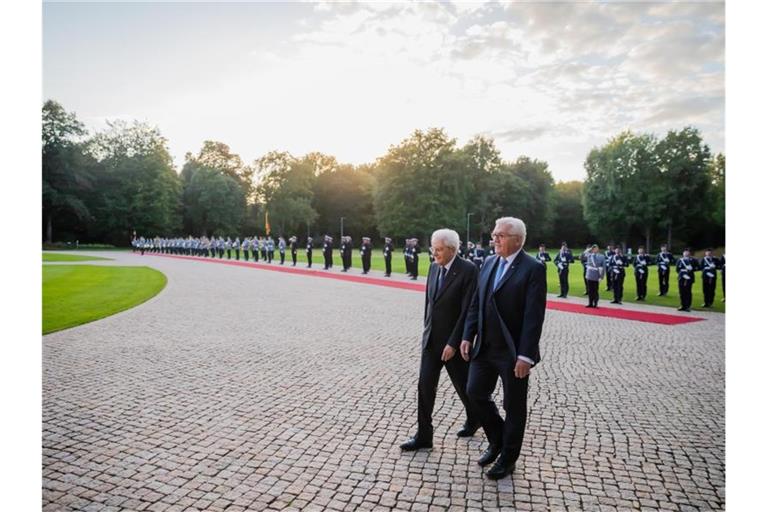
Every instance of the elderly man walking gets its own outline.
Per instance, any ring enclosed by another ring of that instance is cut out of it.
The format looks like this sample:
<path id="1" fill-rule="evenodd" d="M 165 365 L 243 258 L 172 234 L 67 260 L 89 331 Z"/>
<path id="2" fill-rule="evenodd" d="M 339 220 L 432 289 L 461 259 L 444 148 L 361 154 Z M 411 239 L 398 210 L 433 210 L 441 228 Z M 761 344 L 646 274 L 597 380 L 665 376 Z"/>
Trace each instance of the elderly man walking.
<path id="1" fill-rule="evenodd" d="M 441 229 L 434 232 L 431 239 L 435 259 L 428 271 L 425 301 L 424 326 L 421 343 L 421 363 L 418 386 L 418 429 L 416 435 L 400 446 L 402 450 L 409 451 L 432 447 L 433 439 L 432 417 L 441 369 L 445 366 L 454 387 L 466 410 L 467 418 L 461 430 L 456 434 L 460 437 L 468 437 L 473 435 L 479 427 L 479 422 L 474 415 L 466 390 L 469 365 L 458 354 L 464 323 L 476 286 L 478 272 L 476 266 L 469 261 L 456 257 L 459 244 L 459 235 L 453 230 Z"/>
<path id="2" fill-rule="evenodd" d="M 530 369 L 540 360 L 539 347 L 546 307 L 546 270 L 544 264 L 522 251 L 526 238 L 526 227 L 522 220 L 512 217 L 504 217 L 497 220 L 492 235 L 496 249 L 496 256 L 487 260 L 480 273 L 477 288 L 467 315 L 460 349 L 462 357 L 470 363 L 467 392 L 488 439 L 489 445 L 477 463 L 483 467 L 497 461 L 486 474 L 491 479 L 500 479 L 512 473 L 521 451 L 527 414 L 528 381 Z M 492 395 L 500 376 L 502 383 L 505 418 L 501 418 Z"/>

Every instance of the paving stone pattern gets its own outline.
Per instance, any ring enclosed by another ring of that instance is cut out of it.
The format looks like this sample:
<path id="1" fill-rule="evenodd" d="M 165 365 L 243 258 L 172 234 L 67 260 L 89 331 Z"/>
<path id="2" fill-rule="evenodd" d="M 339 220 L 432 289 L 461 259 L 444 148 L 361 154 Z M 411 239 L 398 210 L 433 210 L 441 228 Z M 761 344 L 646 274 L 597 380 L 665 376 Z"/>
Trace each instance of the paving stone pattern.
<path id="1" fill-rule="evenodd" d="M 496 483 L 485 478 L 475 461 L 486 445 L 482 431 L 469 440 L 455 438 L 465 415 L 445 373 L 441 379 L 435 413 L 435 447 L 430 451 L 402 454 L 397 446 L 414 432 L 423 296 L 417 292 L 246 268 L 123 253 L 107 264 L 148 264 L 169 276 L 166 289 L 148 302 L 115 316 L 43 337 L 43 511 L 416 510 L 717 510 L 725 508 L 724 405 L 724 315 L 703 313 L 707 320 L 676 327 L 548 311 L 542 341 L 543 362 L 534 369 L 529 394 L 529 419 L 522 454 L 513 477 Z"/>

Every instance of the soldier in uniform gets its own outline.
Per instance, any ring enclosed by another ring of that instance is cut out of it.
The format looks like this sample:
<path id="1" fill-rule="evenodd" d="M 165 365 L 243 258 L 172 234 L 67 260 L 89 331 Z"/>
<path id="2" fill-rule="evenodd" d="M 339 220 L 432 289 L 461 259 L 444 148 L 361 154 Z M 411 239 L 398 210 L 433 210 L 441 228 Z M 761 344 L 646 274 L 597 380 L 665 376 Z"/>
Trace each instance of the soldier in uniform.
<path id="1" fill-rule="evenodd" d="M 270 235 L 267 239 L 266 243 L 267 249 L 267 255 L 268 263 L 272 264 L 271 263 L 274 258 L 275 243 L 273 239 Z"/>
<path id="2" fill-rule="evenodd" d="M 370 271 L 371 265 L 372 246 L 369 237 L 363 237 L 361 246 L 360 251 L 362 263 L 363 270 L 362 274 L 366 274 Z"/>
<path id="3" fill-rule="evenodd" d="M 669 279 L 672 267 L 677 262 L 672 253 L 667 251 L 667 245 L 663 244 L 659 253 L 656 257 L 655 263 L 658 267 L 659 289 L 658 296 L 666 296 L 669 288 Z"/>
<path id="4" fill-rule="evenodd" d="M 250 243 L 250 239 L 246 237 L 243 241 L 242 244 L 243 256 L 245 261 L 249 261 Z"/>
<path id="5" fill-rule="evenodd" d="M 461 241 L 459 247 L 458 252 L 458 256 L 463 259 L 467 259 L 467 250 L 463 241 Z"/>
<path id="6" fill-rule="evenodd" d="M 473 258 L 473 262 L 478 269 L 479 270 L 484 262 L 486 257 L 485 251 L 483 247 L 481 242 L 478 242 L 475 248 L 475 253 Z"/>
<path id="7" fill-rule="evenodd" d="M 284 265 L 285 258 L 286 242 L 283 236 L 279 236 L 278 243 L 278 249 L 280 257 L 280 265 Z"/>
<path id="8" fill-rule="evenodd" d="M 585 307 L 592 308 L 597 308 L 599 299 L 599 282 L 603 277 L 605 273 L 605 257 L 599 253 L 599 248 L 595 243 L 586 254 L 586 260 L 584 264 L 586 269 L 585 279 L 586 279 L 589 304 Z"/>
<path id="9" fill-rule="evenodd" d="M 267 250 L 266 239 L 263 237 L 259 237 L 259 247 L 262 261 L 266 261 L 267 259 Z"/>
<path id="10" fill-rule="evenodd" d="M 346 253 L 347 249 L 347 236 L 341 236 L 340 241 L 340 245 L 339 250 L 342 263 L 342 272 L 347 272 L 348 270 Z"/>
<path id="11" fill-rule="evenodd" d="M 683 252 L 683 256 L 676 262 L 676 267 L 678 275 L 678 285 L 681 304 L 677 311 L 690 311 L 692 299 L 692 287 L 695 281 L 695 272 L 697 265 L 696 260 L 690 256 L 690 250 L 686 248 Z"/>
<path id="12" fill-rule="evenodd" d="M 322 248 L 322 252 L 324 260 L 324 270 L 332 269 L 332 254 L 333 250 L 332 243 L 332 239 L 329 235 L 325 235 Z"/>
<path id="13" fill-rule="evenodd" d="M 291 238 L 289 239 L 291 255 L 292 259 L 292 266 L 295 267 L 297 262 L 297 260 L 298 240 L 296 236 L 291 236 Z"/>
<path id="14" fill-rule="evenodd" d="M 612 287 L 614 295 L 614 300 L 610 303 L 618 304 L 622 304 L 623 294 L 623 286 L 626 274 L 626 269 L 629 265 L 629 261 L 628 257 L 624 256 L 621 247 L 616 246 L 611 263 L 608 268 L 609 272 L 613 274 L 613 280 Z"/>
<path id="15" fill-rule="evenodd" d="M 473 262 L 475 257 L 476 251 L 475 245 L 473 242 L 469 241 L 467 243 L 468 252 L 467 250 L 467 260 Z"/>
<path id="16" fill-rule="evenodd" d="M 385 277 L 391 277 L 392 266 L 391 268 L 392 255 L 394 248 L 391 238 L 385 236 L 384 240 L 385 242 L 383 250 L 385 266 Z"/>
<path id="17" fill-rule="evenodd" d="M 611 291 L 613 283 L 613 273 L 611 272 L 612 260 L 614 254 L 614 250 L 612 245 L 608 245 L 605 253 L 606 275 L 606 291 Z"/>
<path id="18" fill-rule="evenodd" d="M 231 257 L 232 242 L 229 236 L 227 239 L 225 243 L 225 247 L 228 261 Z"/>
<path id="19" fill-rule="evenodd" d="M 649 266 L 653 264 L 651 257 L 645 253 L 645 248 L 641 245 L 638 249 L 638 254 L 631 260 L 634 267 L 634 272 L 636 284 L 637 294 L 636 300 L 643 301 L 645 300 L 647 293 L 647 284 L 649 272 Z"/>
<path id="20" fill-rule="evenodd" d="M 238 235 L 233 243 L 233 248 L 235 252 L 236 260 L 239 261 L 240 257 L 241 242 L 240 241 L 239 237 Z"/>
<path id="21" fill-rule="evenodd" d="M 421 251 L 418 242 L 418 238 L 412 238 L 412 246 L 411 250 L 412 258 L 412 272 L 411 280 L 417 280 L 418 276 L 418 271 L 419 255 Z"/>
<path id="22" fill-rule="evenodd" d="M 307 263 L 307 268 L 311 268 L 312 264 L 312 241 L 313 241 L 312 237 L 308 237 L 306 247 L 306 254 L 308 265 Z"/>
<path id="23" fill-rule="evenodd" d="M 412 268 L 411 270 L 412 262 L 412 253 L 411 255 L 412 239 L 406 239 L 404 249 L 404 255 L 406 274 L 411 277 L 412 273 Z"/>
<path id="24" fill-rule="evenodd" d="M 713 257 L 711 249 L 707 249 L 704 256 L 701 260 L 699 265 L 702 273 L 702 287 L 704 298 L 704 303 L 701 307 L 712 307 L 715 296 L 717 276 L 718 262 L 717 258 Z"/>
<path id="25" fill-rule="evenodd" d="M 547 262 L 551 261 L 551 258 L 549 254 L 546 250 L 546 248 L 544 244 L 540 244 L 539 247 L 539 251 L 537 257 L 537 258 L 541 263 L 545 265 L 545 268 Z"/>
<path id="26" fill-rule="evenodd" d="M 347 253 L 350 246 L 349 237 L 345 235 L 340 237 L 339 255 L 341 260 L 342 266 L 342 272 L 347 272 L 352 264 L 347 265 Z M 331 251 L 333 250 L 331 246 Z"/>
<path id="27" fill-rule="evenodd" d="M 566 299 L 569 291 L 569 266 L 574 260 L 573 256 L 568 247 L 566 242 L 563 242 L 560 250 L 556 255 L 554 259 L 554 263 L 557 269 L 561 291 L 558 297 Z"/>

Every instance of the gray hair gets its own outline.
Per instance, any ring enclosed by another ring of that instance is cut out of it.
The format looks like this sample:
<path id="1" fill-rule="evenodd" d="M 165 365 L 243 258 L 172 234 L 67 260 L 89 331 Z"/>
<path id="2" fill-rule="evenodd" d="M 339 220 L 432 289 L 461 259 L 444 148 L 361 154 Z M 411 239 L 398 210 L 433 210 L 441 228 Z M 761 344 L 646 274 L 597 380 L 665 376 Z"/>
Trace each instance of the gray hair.
<path id="1" fill-rule="evenodd" d="M 460 243 L 460 238 L 457 232 L 453 230 L 444 228 L 434 231 L 431 237 L 431 244 L 434 245 L 436 241 L 440 241 L 447 247 L 451 248 L 455 251 L 457 251 L 459 247 Z"/>
<path id="2" fill-rule="evenodd" d="M 522 239 L 522 244 L 525 244 L 527 234 L 526 227 L 525 223 L 520 219 L 511 216 L 509 217 L 503 217 L 496 220 L 496 225 L 504 225 L 510 234 L 520 235 Z"/>

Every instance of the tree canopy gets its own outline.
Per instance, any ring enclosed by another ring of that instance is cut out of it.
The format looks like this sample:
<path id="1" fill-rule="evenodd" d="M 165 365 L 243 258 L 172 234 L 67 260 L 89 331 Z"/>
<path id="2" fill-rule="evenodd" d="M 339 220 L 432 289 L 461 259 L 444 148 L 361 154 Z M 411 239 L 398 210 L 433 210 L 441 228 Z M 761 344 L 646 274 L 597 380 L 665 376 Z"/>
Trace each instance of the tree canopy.
<path id="1" fill-rule="evenodd" d="M 511 215 L 526 221 L 530 244 L 556 245 L 565 240 L 573 246 L 599 241 L 632 244 L 665 241 L 723 244 L 725 225 L 725 155 L 713 156 L 694 127 L 669 132 L 661 139 L 651 134 L 620 133 L 589 152 L 584 162 L 586 180 L 555 184 L 547 162 L 523 154 L 510 162 L 503 159 L 492 137 L 477 135 L 461 146 L 441 128 L 415 130 L 373 162 L 360 165 L 339 162 L 334 156 L 315 151 L 298 157 L 284 151 L 271 151 L 248 164 L 223 141 L 205 140 L 196 155 L 188 152 L 180 172 L 175 168 L 166 141 L 158 128 L 145 123 L 114 121 L 99 133 L 89 134 L 76 115 L 49 99 L 42 108 L 43 240 L 75 240 L 128 244 L 133 233 L 145 236 L 249 236 L 266 234 L 267 220 L 272 233 L 287 236 L 339 235 L 342 228 L 347 236 L 390 236 L 397 240 L 416 236 L 425 243 L 433 230 L 442 226 L 457 230 L 464 240 L 469 227 L 471 240 L 486 242 L 495 218 Z"/>

